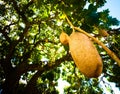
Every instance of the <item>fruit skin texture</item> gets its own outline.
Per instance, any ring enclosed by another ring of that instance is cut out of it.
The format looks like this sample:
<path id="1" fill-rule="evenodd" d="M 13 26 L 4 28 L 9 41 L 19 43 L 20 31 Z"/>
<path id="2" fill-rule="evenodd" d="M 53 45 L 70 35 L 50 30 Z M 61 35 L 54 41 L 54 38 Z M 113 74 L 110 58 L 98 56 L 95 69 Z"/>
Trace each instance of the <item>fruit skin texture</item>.
<path id="1" fill-rule="evenodd" d="M 82 73 L 89 78 L 94 78 L 92 77 L 97 78 L 102 72 L 103 66 L 101 58 L 99 55 L 98 51 L 97 50 L 90 39 L 87 36 L 82 33 L 77 32 L 73 32 L 70 36 L 69 41 L 69 45 L 71 54 L 74 61 L 76 65 L 79 69 L 81 72 Z"/>
<path id="2" fill-rule="evenodd" d="M 82 73 L 87 77 L 90 78 L 97 78 L 102 73 L 103 67 L 102 61 L 100 56 L 96 48 L 92 42 L 85 34 L 78 32 L 72 32 L 72 33 L 69 37 L 66 33 L 62 32 L 61 35 L 62 33 L 62 37 L 60 37 L 60 39 L 61 43 L 65 44 L 69 44 L 70 52 L 75 63 L 78 68 L 81 72 Z"/>
<path id="3" fill-rule="evenodd" d="M 60 37 L 60 41 L 63 45 L 67 45 L 69 40 L 69 36 L 64 32 L 62 30 L 62 34 L 61 32 L 59 39 Z"/>

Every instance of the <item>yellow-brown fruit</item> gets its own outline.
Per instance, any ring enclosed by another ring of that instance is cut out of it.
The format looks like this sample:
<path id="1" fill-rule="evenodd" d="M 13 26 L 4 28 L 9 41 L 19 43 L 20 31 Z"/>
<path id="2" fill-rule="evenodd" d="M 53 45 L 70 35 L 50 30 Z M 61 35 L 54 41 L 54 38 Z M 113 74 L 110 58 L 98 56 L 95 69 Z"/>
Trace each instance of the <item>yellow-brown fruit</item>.
<path id="1" fill-rule="evenodd" d="M 103 66 L 101 58 L 99 55 L 98 51 L 97 50 L 90 39 L 85 35 L 82 33 L 77 32 L 73 32 L 70 36 L 69 41 L 69 45 L 71 54 L 74 61 L 76 65 L 79 69 L 81 72 L 82 73 L 86 76 L 90 78 L 95 77 L 95 78 L 99 76 L 100 76 L 100 75 L 102 72 Z"/>
<path id="2" fill-rule="evenodd" d="M 60 42 L 65 45 L 68 44 L 69 36 L 64 32 L 63 31 L 60 35 Z"/>

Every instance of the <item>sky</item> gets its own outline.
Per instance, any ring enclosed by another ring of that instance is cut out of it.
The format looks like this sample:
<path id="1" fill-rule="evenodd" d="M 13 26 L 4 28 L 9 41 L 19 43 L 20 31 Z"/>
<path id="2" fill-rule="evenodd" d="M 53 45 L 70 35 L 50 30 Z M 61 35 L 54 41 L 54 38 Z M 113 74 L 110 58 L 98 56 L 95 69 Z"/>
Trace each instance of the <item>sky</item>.
<path id="1" fill-rule="evenodd" d="M 107 2 L 104 6 L 104 7 L 101 8 L 104 9 L 109 9 L 110 13 L 110 16 L 114 17 L 118 19 L 120 22 L 120 0 L 107 0 Z"/>

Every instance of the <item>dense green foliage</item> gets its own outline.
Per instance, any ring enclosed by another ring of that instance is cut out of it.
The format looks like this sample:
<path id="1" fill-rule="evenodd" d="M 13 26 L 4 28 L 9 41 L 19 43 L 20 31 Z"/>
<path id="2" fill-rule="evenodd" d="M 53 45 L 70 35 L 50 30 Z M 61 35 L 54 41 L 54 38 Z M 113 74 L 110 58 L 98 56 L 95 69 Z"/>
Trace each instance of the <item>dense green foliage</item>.
<path id="1" fill-rule="evenodd" d="M 120 69 L 118 66 L 107 54 L 100 46 L 96 44 L 96 46 L 103 60 L 104 66 L 102 77 L 99 79 L 89 79 L 82 75 L 78 69 L 76 68 L 67 46 L 64 47 L 59 40 L 59 36 L 62 30 L 69 34 L 72 32 L 70 27 L 64 17 L 63 12 L 67 14 L 72 23 L 76 26 L 81 28 L 87 32 L 91 33 L 107 45 L 107 47 L 114 51 L 120 59 L 120 29 L 111 29 L 111 26 L 115 25 L 119 25 L 119 21 L 115 18 L 109 16 L 109 10 L 104 10 L 100 12 L 96 11 L 100 8 L 106 3 L 106 0 L 1 0 L 0 3 L 0 88 L 0 93 L 1 91 L 5 94 L 59 94 L 58 86 L 58 82 L 60 78 L 61 79 L 68 82 L 70 84 L 64 88 L 64 94 L 100 94 L 104 93 L 103 88 L 100 84 L 100 82 L 103 82 L 103 85 L 106 86 L 107 90 L 112 93 L 113 92 L 110 86 L 105 83 L 103 78 L 106 78 L 108 81 L 115 82 L 117 87 L 120 87 L 120 75 L 119 73 Z M 106 29 L 109 34 L 108 38 L 103 38 L 98 36 L 98 32 L 95 28 L 102 29 Z M 25 83 L 22 82 L 25 81 Z"/>

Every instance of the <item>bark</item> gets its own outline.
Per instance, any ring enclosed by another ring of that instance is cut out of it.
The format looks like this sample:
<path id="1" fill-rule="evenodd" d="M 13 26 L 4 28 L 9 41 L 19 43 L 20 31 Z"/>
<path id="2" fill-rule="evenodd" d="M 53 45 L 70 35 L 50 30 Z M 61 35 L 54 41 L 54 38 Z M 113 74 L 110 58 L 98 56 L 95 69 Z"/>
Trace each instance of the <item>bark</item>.
<path id="1" fill-rule="evenodd" d="M 3 92 L 2 90 L 2 94 L 16 94 L 19 83 L 20 75 L 16 73 L 15 69 L 11 69 L 13 70 L 7 70 L 10 72 L 7 72 L 5 77 L 5 81 L 2 86 Z"/>
<path id="2" fill-rule="evenodd" d="M 5 94 L 16 94 L 17 92 L 18 87 L 19 83 L 19 77 L 20 79 L 19 75 L 17 78 L 17 76 L 12 74 L 13 75 L 8 76 L 6 79 L 4 84 L 3 85 L 3 89 L 2 93 Z"/>
<path id="3" fill-rule="evenodd" d="M 44 71 L 39 71 L 34 75 L 33 76 L 27 85 L 25 89 L 24 94 L 39 94 L 39 93 L 36 86 L 36 82 L 38 78 Z"/>

